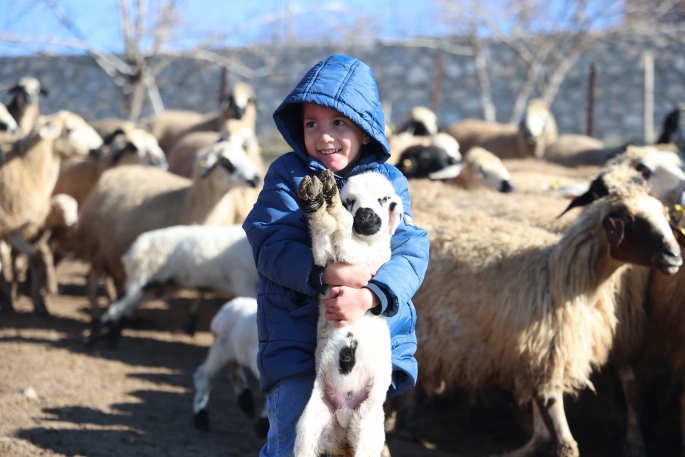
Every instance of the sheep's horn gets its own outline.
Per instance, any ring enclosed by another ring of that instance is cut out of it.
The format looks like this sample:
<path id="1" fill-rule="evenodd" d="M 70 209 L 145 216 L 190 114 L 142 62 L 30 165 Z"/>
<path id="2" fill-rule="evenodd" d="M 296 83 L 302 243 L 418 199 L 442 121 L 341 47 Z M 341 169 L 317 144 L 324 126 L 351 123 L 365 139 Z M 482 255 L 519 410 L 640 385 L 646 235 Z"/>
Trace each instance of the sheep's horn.
<path id="1" fill-rule="evenodd" d="M 572 209 L 576 207 L 584 206 L 590 204 L 595 201 L 595 195 L 590 188 L 588 191 L 572 200 L 568 206 L 557 218 L 557 219 L 563 216 L 567 212 Z"/>
<path id="2" fill-rule="evenodd" d="M 429 174 L 428 178 L 432 180 L 438 180 L 451 179 L 456 177 L 460 174 L 464 167 L 462 163 L 458 163 L 447 167 L 435 172 Z"/>

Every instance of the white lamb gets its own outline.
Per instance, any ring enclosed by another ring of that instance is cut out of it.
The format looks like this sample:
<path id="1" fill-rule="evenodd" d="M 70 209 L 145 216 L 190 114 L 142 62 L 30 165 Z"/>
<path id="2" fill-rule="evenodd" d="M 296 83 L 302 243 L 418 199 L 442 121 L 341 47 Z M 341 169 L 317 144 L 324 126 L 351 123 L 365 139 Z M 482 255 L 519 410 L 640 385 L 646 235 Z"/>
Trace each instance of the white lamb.
<path id="1" fill-rule="evenodd" d="M 214 380 L 218 373 L 228 366 L 230 379 L 241 410 L 251 419 L 254 414 L 254 400 L 243 370 L 248 368 L 255 377 L 259 378 L 257 359 L 259 347 L 257 324 L 257 300 L 249 297 L 238 297 L 226 303 L 212 319 L 210 329 L 215 336 L 215 340 L 209 351 L 207 359 L 194 373 L 194 382 L 195 394 L 193 404 L 193 422 L 195 427 L 201 430 L 209 430 L 209 422 L 207 405 Z M 269 427 L 266 404 L 254 426 L 258 438 L 266 437 Z"/>
<path id="2" fill-rule="evenodd" d="M 297 457 L 317 457 L 321 454 L 375 457 L 382 455 L 385 440 L 383 403 L 392 377 L 390 334 L 385 317 L 368 312 L 353 324 L 338 329 L 325 318 L 325 307 L 320 300 L 315 359 L 316 377 L 311 397 L 298 423 L 294 452 Z M 338 195 L 333 173 L 327 169 L 317 178 L 304 177 L 298 189 L 301 210 L 310 217 L 309 223 L 312 239 L 312 248 L 315 264 L 323 266 L 342 261 L 349 264 L 365 263 L 377 269 L 391 257 L 390 239 L 401 219 L 403 212 L 402 202 L 387 179 L 378 173 L 367 173 L 351 177 Z"/>
<path id="3" fill-rule="evenodd" d="M 240 225 L 228 226 L 177 226 L 145 232 L 138 237 L 121 259 L 126 273 L 125 295 L 108 308 L 99 321 L 99 329 L 91 335 L 88 342 L 94 342 L 97 338 L 107 335 L 112 345 L 116 345 L 120 334 L 122 318 L 131 316 L 139 302 L 161 297 L 180 289 L 208 290 L 233 296 L 257 297 L 257 272 L 249 243 Z"/>

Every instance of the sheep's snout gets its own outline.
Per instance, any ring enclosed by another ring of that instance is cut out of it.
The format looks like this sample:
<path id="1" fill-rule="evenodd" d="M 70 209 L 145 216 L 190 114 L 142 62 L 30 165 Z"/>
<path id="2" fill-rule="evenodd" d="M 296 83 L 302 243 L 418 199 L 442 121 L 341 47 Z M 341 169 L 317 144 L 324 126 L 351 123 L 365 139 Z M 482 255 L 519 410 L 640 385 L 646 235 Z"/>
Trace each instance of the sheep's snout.
<path id="1" fill-rule="evenodd" d="M 255 177 L 248 179 L 247 178 L 247 182 L 251 187 L 255 188 L 259 187 L 261 183 L 261 179 L 259 176 L 255 176 Z"/>
<path id="2" fill-rule="evenodd" d="M 676 274 L 683 262 L 680 248 L 678 246 L 670 247 L 668 245 L 664 247 L 664 249 L 653 258 L 652 262 L 658 270 L 665 274 Z"/>
<path id="3" fill-rule="evenodd" d="M 380 231 L 382 224 L 381 218 L 370 208 L 359 208 L 356 212 L 354 217 L 353 230 L 358 234 L 367 236 L 376 234 Z"/>
<path id="4" fill-rule="evenodd" d="M 515 192 L 515 189 L 511 181 L 507 180 L 503 180 L 499 189 L 500 192 L 505 193 L 511 193 Z"/>

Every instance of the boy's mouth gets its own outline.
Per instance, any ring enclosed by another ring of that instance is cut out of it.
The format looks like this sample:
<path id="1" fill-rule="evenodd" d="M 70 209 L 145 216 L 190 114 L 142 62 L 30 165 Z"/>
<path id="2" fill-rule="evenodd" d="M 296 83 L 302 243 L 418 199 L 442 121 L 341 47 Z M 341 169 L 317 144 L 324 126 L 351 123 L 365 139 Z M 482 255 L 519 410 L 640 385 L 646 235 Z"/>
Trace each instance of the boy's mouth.
<path id="1" fill-rule="evenodd" d="M 337 148 L 337 149 L 332 148 L 330 149 L 319 149 L 318 152 L 324 155 L 329 155 L 341 152 L 342 150 L 341 148 Z"/>

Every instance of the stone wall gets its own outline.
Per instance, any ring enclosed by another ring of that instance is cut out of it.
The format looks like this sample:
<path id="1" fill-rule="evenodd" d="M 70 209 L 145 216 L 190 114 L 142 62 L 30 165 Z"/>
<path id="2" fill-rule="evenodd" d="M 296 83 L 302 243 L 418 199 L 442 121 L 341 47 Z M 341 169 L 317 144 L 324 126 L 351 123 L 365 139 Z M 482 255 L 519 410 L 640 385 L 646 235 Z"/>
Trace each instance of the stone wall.
<path id="1" fill-rule="evenodd" d="M 382 101 L 392 108 L 392 122 L 399 123 L 413 105 L 429 105 L 436 56 L 437 51 L 379 44 L 365 47 L 299 47 L 265 50 L 277 60 L 269 72 L 249 82 L 254 85 L 262 105 L 257 127 L 261 136 L 274 135 L 275 128 L 271 119 L 271 113 L 311 66 L 330 54 L 341 53 L 358 57 L 372 67 L 377 78 Z M 643 138 L 644 73 L 640 49 L 629 49 L 601 42 L 586 53 L 571 70 L 561 88 L 552 108 L 562 133 L 585 133 L 589 64 L 595 62 L 597 70 L 596 85 L 595 136 L 613 142 Z M 0 89 L 9 87 L 22 75 L 35 75 L 51 93 L 42 103 L 44 113 L 66 108 L 91 119 L 121 115 L 121 91 L 88 57 L 82 56 L 0 58 Z M 161 74 L 158 83 L 166 109 L 189 109 L 205 112 L 217 109 L 221 69 L 214 64 L 185 60 L 174 63 Z M 474 63 L 471 57 L 447 56 L 438 114 L 440 124 L 445 125 L 461 119 L 482 116 Z M 682 49 L 660 49 L 655 52 L 655 128 L 658 134 L 662 118 L 678 103 L 685 102 L 685 54 Z M 499 122 L 507 121 L 512 110 L 516 88 L 522 83 L 525 69 L 515 55 L 505 46 L 491 45 L 488 50 L 493 66 L 491 72 L 493 96 Z M 254 68 L 263 66 L 263 59 L 244 50 L 234 50 Z M 231 72 L 229 84 L 239 79 Z M 8 96 L 0 94 L 0 101 L 8 101 Z"/>

